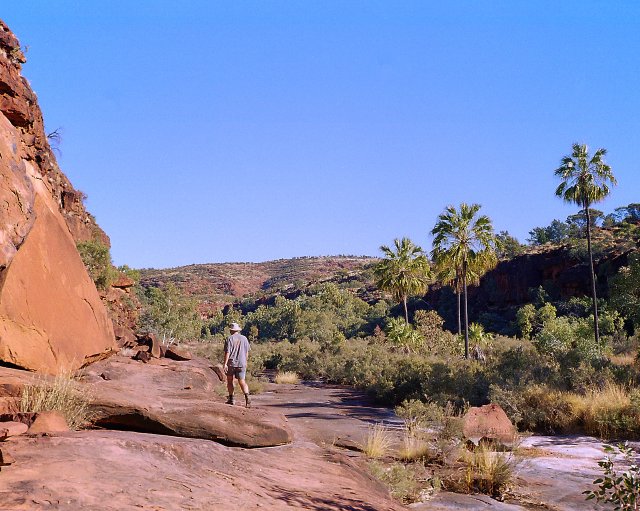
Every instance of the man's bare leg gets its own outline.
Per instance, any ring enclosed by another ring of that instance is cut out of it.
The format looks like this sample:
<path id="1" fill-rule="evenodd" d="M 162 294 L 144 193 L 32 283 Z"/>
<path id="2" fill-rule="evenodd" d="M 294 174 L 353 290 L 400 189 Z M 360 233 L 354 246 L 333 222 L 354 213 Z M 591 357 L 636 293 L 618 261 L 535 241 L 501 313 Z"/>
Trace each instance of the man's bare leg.
<path id="1" fill-rule="evenodd" d="M 233 373 L 230 373 L 226 375 L 227 379 L 227 383 L 228 395 L 227 404 L 229 404 L 233 405 L 234 403 L 234 383 L 233 379 L 234 377 Z"/>
<path id="2" fill-rule="evenodd" d="M 245 379 L 244 378 L 242 379 L 238 379 L 239 385 L 245 396 L 245 404 L 247 408 L 249 408 L 251 404 L 251 400 L 249 394 L 249 389 L 248 384 L 247 384 Z"/>

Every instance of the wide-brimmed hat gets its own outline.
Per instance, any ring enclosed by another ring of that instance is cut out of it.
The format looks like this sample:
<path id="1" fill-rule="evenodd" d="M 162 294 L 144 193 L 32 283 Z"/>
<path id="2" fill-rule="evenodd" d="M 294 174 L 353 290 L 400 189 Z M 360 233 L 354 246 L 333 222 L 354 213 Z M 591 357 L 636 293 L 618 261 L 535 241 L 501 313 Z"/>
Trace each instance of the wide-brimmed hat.
<path id="1" fill-rule="evenodd" d="M 237 332 L 242 330 L 242 327 L 239 326 L 239 324 L 234 322 L 234 323 L 231 324 L 229 328 L 231 332 Z"/>

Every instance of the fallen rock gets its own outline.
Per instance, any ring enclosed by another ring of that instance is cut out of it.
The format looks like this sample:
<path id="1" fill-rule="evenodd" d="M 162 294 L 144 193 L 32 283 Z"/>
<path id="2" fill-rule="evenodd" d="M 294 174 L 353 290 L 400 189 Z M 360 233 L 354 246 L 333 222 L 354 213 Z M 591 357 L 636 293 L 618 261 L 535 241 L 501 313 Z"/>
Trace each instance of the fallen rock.
<path id="1" fill-rule="evenodd" d="M 137 338 L 132 330 L 124 326 L 120 325 L 114 325 L 114 333 L 117 345 L 121 348 L 132 347 L 136 345 Z"/>
<path id="2" fill-rule="evenodd" d="M 3 440 L 9 437 L 14 436 L 20 435 L 27 432 L 28 426 L 22 422 L 10 421 L 0 422 L 0 440 Z"/>
<path id="3" fill-rule="evenodd" d="M 141 335 L 137 339 L 139 344 L 148 346 L 152 357 L 157 358 L 161 358 L 161 350 L 160 343 L 155 334 L 151 333 L 146 333 Z"/>
<path id="4" fill-rule="evenodd" d="M 28 429 L 28 434 L 56 433 L 69 431 L 69 428 L 65 418 L 59 411 L 46 411 L 37 413 L 34 421 Z"/>
<path id="5" fill-rule="evenodd" d="M 514 441 L 516 433 L 515 428 L 506 414 L 500 406 L 496 404 L 489 404 L 479 407 L 471 407 L 465 415 L 463 419 L 463 433 L 465 437 L 476 445 L 483 439 L 495 441 L 505 445 L 512 445 Z"/>
<path id="6" fill-rule="evenodd" d="M 133 359 L 145 363 L 149 362 L 151 358 L 151 356 L 148 350 L 148 347 L 144 346 L 147 350 L 140 350 L 134 355 Z"/>
<path id="7" fill-rule="evenodd" d="M 115 280 L 111 284 L 112 287 L 117 288 L 126 289 L 131 287 L 135 285 L 135 281 L 123 274 L 119 274 Z"/>
<path id="8" fill-rule="evenodd" d="M 164 355 L 167 358 L 178 361 L 185 361 L 190 360 L 193 358 L 190 352 L 182 348 L 175 346 L 171 346 L 166 348 Z"/>

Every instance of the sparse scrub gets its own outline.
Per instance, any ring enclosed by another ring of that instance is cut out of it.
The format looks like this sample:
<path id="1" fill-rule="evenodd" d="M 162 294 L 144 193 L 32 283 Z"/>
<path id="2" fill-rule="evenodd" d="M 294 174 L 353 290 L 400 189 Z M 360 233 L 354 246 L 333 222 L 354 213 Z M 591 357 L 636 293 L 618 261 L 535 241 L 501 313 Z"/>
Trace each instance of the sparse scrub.
<path id="1" fill-rule="evenodd" d="M 415 432 L 413 432 L 407 428 L 404 435 L 402 444 L 398 453 L 399 459 L 405 462 L 424 461 L 434 457 L 434 454 L 432 449 L 428 442 L 417 436 Z"/>
<path id="2" fill-rule="evenodd" d="M 383 482 L 387 485 L 392 496 L 401 502 L 408 504 L 420 501 L 424 491 L 420 479 L 427 479 L 422 473 L 424 468 L 415 464 L 406 465 L 401 463 L 385 464 L 378 462 L 370 462 L 369 468 L 374 476 Z M 431 488 L 431 494 L 434 488 Z"/>
<path id="3" fill-rule="evenodd" d="M 58 411 L 64 416 L 70 429 L 79 429 L 87 424 L 90 420 L 89 399 L 86 394 L 86 389 L 82 394 L 76 389 L 75 380 L 71 372 L 62 372 L 53 378 L 39 377 L 31 384 L 24 386 L 19 405 L 20 412 Z"/>
<path id="4" fill-rule="evenodd" d="M 275 377 L 274 380 L 276 384 L 296 384 L 300 383 L 300 377 L 296 372 L 292 371 L 284 371 L 282 372 L 278 372 Z"/>
<path id="5" fill-rule="evenodd" d="M 374 426 L 370 427 L 368 433 L 365 438 L 362 447 L 362 451 L 367 457 L 375 459 L 386 456 L 392 444 L 392 439 L 388 429 L 381 424 L 377 424 Z"/>
<path id="6" fill-rule="evenodd" d="M 462 460 L 464 465 L 463 476 L 463 480 L 457 483 L 463 482 L 464 486 L 457 488 L 463 491 L 465 486 L 468 493 L 478 491 L 495 497 L 501 495 L 508 487 L 512 480 L 514 470 L 516 463 L 515 455 L 511 452 L 497 452 L 493 451 L 488 447 L 482 444 L 472 451 L 463 451 Z"/>

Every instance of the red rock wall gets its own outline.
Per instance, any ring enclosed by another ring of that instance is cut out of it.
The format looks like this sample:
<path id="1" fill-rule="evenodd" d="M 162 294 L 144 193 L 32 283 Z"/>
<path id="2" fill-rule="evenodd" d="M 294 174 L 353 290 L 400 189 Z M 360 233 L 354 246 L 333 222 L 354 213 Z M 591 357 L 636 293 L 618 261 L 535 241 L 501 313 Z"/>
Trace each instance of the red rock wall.
<path id="1" fill-rule="evenodd" d="M 0 218 L 0 360 L 28 369 L 52 373 L 78 367 L 115 349 L 113 327 L 92 281 L 86 271 L 76 248 L 76 241 L 98 239 L 108 244 L 109 240 L 85 210 L 78 193 L 60 170 L 49 146 L 36 96 L 20 72 L 24 58 L 17 39 L 0 20 L 0 207 L 2 211 Z"/>

